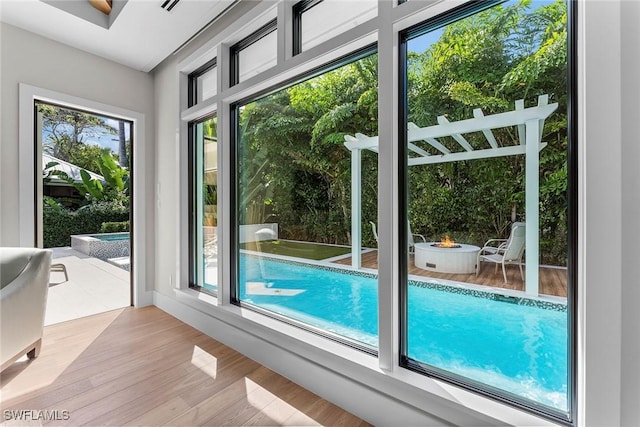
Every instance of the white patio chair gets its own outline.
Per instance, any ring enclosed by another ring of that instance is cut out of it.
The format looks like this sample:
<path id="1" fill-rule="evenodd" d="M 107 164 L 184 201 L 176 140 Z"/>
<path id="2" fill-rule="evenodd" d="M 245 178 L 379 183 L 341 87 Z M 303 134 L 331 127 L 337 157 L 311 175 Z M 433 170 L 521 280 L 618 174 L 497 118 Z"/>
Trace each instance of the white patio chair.
<path id="1" fill-rule="evenodd" d="M 512 224 L 511 232 L 508 239 L 491 239 L 486 242 L 483 247 L 478 253 L 476 265 L 476 276 L 478 275 L 481 267 L 481 261 L 485 261 L 494 263 L 496 272 L 499 263 L 502 267 L 504 282 L 507 283 L 506 264 L 513 264 L 517 263 L 519 266 L 521 277 L 524 281 L 522 266 L 522 259 L 525 247 L 526 233 L 525 223 L 521 222 L 516 222 Z"/>
<path id="2" fill-rule="evenodd" d="M 426 237 L 420 234 L 416 234 L 412 233 L 409 222 L 407 223 L 408 229 L 408 241 L 409 253 L 414 253 L 415 243 L 415 239 L 413 238 L 419 237 L 423 243 L 426 243 Z M 372 232 L 377 243 L 378 241 L 378 237 L 377 228 L 375 222 L 369 221 L 372 227 Z"/>

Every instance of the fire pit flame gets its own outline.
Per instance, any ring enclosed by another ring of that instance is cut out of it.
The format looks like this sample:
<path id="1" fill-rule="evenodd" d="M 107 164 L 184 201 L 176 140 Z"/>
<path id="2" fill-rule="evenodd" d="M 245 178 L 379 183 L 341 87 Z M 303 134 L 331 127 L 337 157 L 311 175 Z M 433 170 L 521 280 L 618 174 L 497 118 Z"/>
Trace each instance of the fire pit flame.
<path id="1" fill-rule="evenodd" d="M 461 245 L 454 243 L 456 242 L 447 235 L 444 236 L 439 243 L 435 243 L 431 245 L 439 248 L 459 248 L 462 246 Z"/>

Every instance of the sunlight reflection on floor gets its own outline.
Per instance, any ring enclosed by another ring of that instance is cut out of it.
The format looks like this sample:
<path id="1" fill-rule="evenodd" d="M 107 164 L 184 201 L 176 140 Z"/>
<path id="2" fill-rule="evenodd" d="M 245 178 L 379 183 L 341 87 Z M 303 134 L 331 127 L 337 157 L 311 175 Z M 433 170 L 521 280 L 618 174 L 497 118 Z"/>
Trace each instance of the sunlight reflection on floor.
<path id="1" fill-rule="evenodd" d="M 215 379 L 217 375 L 217 371 L 218 363 L 217 358 L 212 355 L 198 346 L 194 346 L 191 363 L 198 368 L 204 373 L 211 377 L 211 378 Z"/>

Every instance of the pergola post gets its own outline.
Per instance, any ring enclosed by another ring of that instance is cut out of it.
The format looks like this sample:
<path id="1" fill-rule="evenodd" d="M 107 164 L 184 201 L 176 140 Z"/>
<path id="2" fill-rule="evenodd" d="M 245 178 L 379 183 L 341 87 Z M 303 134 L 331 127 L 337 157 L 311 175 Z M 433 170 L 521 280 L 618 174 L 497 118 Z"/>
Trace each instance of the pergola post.
<path id="1" fill-rule="evenodd" d="M 529 120 L 525 122 L 526 132 L 525 191 L 526 201 L 525 205 L 526 215 L 526 243 L 525 266 L 526 270 L 525 283 L 525 292 L 529 295 L 538 296 L 539 292 L 539 145 L 541 136 L 540 131 L 539 120 Z"/>
<path id="2" fill-rule="evenodd" d="M 361 269 L 361 254 L 362 238 L 361 215 L 361 149 L 355 148 L 351 150 L 351 194 L 351 243 L 352 247 L 351 251 L 352 267 L 357 269 Z"/>

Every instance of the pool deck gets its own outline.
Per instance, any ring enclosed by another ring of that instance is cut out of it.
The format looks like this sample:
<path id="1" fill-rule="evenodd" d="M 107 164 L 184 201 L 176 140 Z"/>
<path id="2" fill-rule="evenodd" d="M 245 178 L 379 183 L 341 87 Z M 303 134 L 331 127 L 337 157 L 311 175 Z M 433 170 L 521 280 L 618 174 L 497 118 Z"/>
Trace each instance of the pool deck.
<path id="1" fill-rule="evenodd" d="M 45 325 L 49 325 L 129 306 L 130 302 L 130 285 L 129 272 L 100 259 L 90 257 L 69 247 L 52 248 L 53 254 L 53 263 L 63 263 L 66 267 L 69 280 L 65 281 L 64 273 L 57 271 L 51 272 L 45 319 Z"/>
<path id="2" fill-rule="evenodd" d="M 414 255 L 411 253 L 409 261 L 409 275 L 439 279 L 465 283 L 519 291 L 525 291 L 524 282 L 521 278 L 518 265 L 509 265 L 506 269 L 508 282 L 504 284 L 501 267 L 496 272 L 494 265 L 483 265 L 480 274 L 476 277 L 475 273 L 471 274 L 449 274 L 432 272 L 416 267 L 414 263 Z M 540 294 L 567 298 L 567 269 L 541 266 L 539 274 L 540 282 Z M 377 256 L 377 250 L 362 253 L 362 267 L 378 270 Z M 341 259 L 333 262 L 344 265 L 351 265 L 351 256 Z M 526 267 L 522 267 L 524 272 Z"/>

